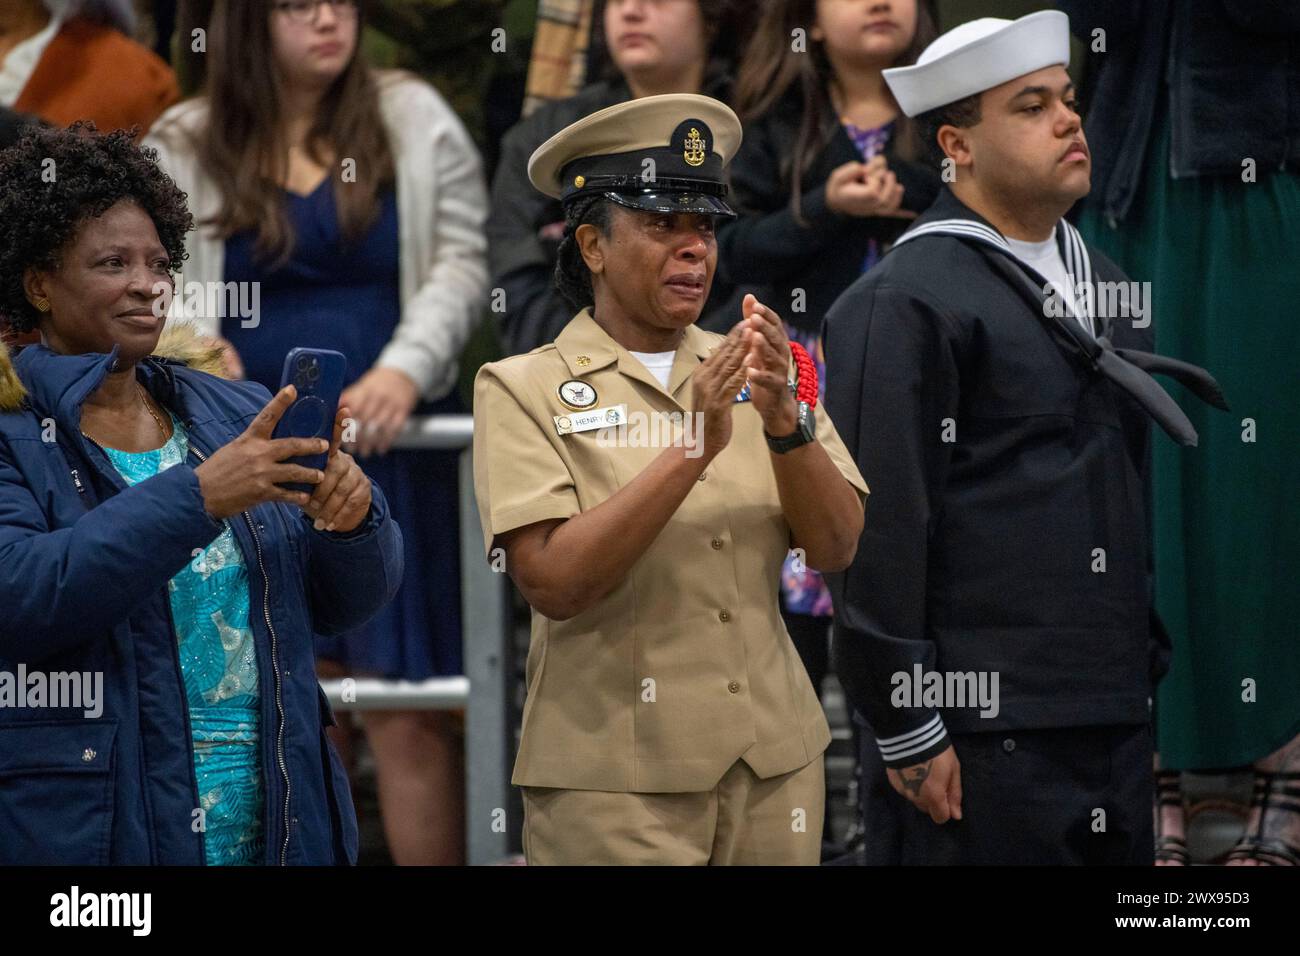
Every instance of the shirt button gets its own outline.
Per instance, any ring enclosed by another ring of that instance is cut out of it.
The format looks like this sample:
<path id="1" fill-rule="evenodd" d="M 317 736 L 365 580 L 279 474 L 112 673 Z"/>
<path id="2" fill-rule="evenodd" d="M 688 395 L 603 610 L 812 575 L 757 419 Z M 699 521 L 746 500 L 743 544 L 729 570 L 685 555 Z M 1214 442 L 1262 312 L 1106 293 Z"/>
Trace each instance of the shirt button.
<path id="1" fill-rule="evenodd" d="M 724 608 L 719 611 L 718 617 L 720 621 L 725 623 L 731 620 L 731 615 L 728 609 Z"/>
<path id="2" fill-rule="evenodd" d="M 711 542 L 711 547 L 715 550 L 720 550 L 723 546 L 723 542 L 719 537 L 714 537 Z"/>
<path id="3" fill-rule="evenodd" d="M 732 680 L 728 685 L 728 690 L 733 694 L 739 693 L 741 688 L 739 682 Z"/>
<path id="4" fill-rule="evenodd" d="M 697 479 L 698 481 L 702 481 L 706 480 L 707 476 L 707 472 L 702 472 Z"/>
<path id="5" fill-rule="evenodd" d="M 1005 738 L 1002 745 L 1005 752 L 1010 753 L 1014 751 L 1016 746 L 1014 739 L 1010 738 Z"/>
<path id="6" fill-rule="evenodd" d="M 85 748 L 82 755 L 82 760 L 85 762 L 90 762 L 94 760 L 97 755 L 96 751 L 91 748 Z"/>

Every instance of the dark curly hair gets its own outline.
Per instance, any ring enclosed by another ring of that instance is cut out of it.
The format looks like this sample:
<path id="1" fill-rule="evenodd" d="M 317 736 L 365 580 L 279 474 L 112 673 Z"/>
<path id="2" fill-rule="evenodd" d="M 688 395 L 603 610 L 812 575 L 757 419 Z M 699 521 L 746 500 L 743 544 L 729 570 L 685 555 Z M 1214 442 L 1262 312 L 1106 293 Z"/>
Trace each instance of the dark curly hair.
<path id="1" fill-rule="evenodd" d="M 555 288 L 571 307 L 580 310 L 594 305 L 594 293 L 591 280 L 591 275 L 574 236 L 575 231 L 583 224 L 593 224 L 604 237 L 610 234 L 612 203 L 601 194 L 581 198 L 568 204 L 565 209 L 565 227 L 562 240 L 559 246 L 554 277 Z"/>
<path id="2" fill-rule="evenodd" d="M 149 214 L 169 257 L 169 270 L 178 272 L 185 257 L 184 237 L 194 224 L 183 191 L 156 165 L 156 151 L 135 145 L 135 130 L 98 134 L 93 123 L 79 122 L 66 129 L 32 127 L 12 146 L 0 152 L 0 321 L 23 333 L 35 327 L 41 314 L 28 302 L 22 282 L 26 269 L 56 270 L 62 253 L 86 221 L 99 217 L 120 200 L 133 201 Z"/>

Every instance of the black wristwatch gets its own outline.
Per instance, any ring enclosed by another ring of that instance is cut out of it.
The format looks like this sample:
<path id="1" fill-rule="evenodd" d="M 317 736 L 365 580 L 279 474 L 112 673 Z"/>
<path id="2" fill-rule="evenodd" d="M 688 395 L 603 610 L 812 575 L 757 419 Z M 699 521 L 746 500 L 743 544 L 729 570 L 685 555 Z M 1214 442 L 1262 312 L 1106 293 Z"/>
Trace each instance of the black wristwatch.
<path id="1" fill-rule="evenodd" d="M 779 454 L 783 454 L 809 443 L 815 439 L 815 416 L 808 402 L 797 402 L 797 425 L 795 431 L 789 435 L 781 437 L 776 437 L 764 432 L 765 437 L 772 452 Z"/>

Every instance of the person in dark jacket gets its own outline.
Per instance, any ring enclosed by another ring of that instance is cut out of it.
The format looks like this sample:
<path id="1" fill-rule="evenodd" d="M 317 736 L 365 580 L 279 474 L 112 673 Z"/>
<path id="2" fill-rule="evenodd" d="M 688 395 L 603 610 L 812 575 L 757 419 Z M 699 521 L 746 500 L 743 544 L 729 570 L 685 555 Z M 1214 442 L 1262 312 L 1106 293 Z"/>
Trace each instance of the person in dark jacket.
<path id="1" fill-rule="evenodd" d="M 901 114 L 881 75 L 885 68 L 910 64 L 936 34 L 934 6 L 924 0 L 822 5 L 809 0 L 780 0 L 765 6 L 737 79 L 735 98 L 746 136 L 730 170 L 730 184 L 739 207 L 739 217 L 719 231 L 720 269 L 732 283 L 769 283 L 788 324 L 815 335 L 830 305 L 937 196 L 940 184 L 938 168 L 925 165 L 912 122 Z M 807 49 L 792 48 L 791 35 L 807 37 Z"/>
<path id="2" fill-rule="evenodd" d="M 1157 164 L 1151 150 L 1167 116 L 1170 140 L 1167 161 L 1160 165 L 1175 179 L 1220 175 L 1241 177 L 1244 158 L 1254 159 L 1257 177 L 1300 165 L 1300 4 L 1288 0 L 1059 0 L 1056 5 L 1070 16 L 1074 31 L 1092 53 L 1083 90 L 1084 103 L 1105 103 L 1104 109 L 1090 109 L 1087 121 L 1090 140 L 1096 156 L 1093 192 L 1088 201 L 1112 227 L 1126 218 L 1140 195 L 1144 171 Z"/>
<path id="3" fill-rule="evenodd" d="M 549 138 L 585 116 L 632 98 L 676 92 L 702 93 L 725 102 L 729 97 L 729 65 L 739 32 L 731 0 L 692 0 L 671 4 L 602 3 L 593 11 L 595 59 L 607 59 L 602 77 L 568 98 L 543 104 L 505 134 L 492 186 L 491 207 L 487 228 L 493 293 L 492 308 L 497 312 L 505 355 L 520 354 L 552 341 L 572 318 L 572 310 L 555 290 L 554 275 L 565 218 L 560 203 L 536 191 L 528 179 L 528 159 Z M 716 279 L 700 325 L 708 330 L 729 329 L 739 318 L 741 296 Z"/>
<path id="4" fill-rule="evenodd" d="M 1159 348 L 1202 364 L 1214 364 L 1241 414 L 1230 418 L 1192 410 L 1204 452 L 1189 462 L 1165 446 L 1154 449 L 1156 604 L 1178 651 L 1155 702 L 1158 751 L 1157 864 L 1189 864 L 1179 772 L 1253 765 L 1254 784 L 1245 834 L 1224 860 L 1231 865 L 1300 865 L 1300 706 L 1292 689 L 1300 685 L 1300 649 L 1295 641 L 1293 582 L 1300 574 L 1300 517 L 1286 481 L 1300 469 L 1294 429 L 1267 426 L 1278 410 L 1300 407 L 1300 384 L 1293 367 L 1300 336 L 1291 308 L 1300 291 L 1300 5 L 1290 0 L 1159 0 L 1138 4 L 1088 1 L 1058 4 L 1072 14 L 1072 28 L 1090 48 L 1085 125 L 1099 153 L 1094 190 L 1077 218 L 1081 232 L 1134 277 L 1150 282 Z M 1243 693 L 1246 677 L 1259 683 L 1258 692 Z M 1189 554 L 1214 554 L 1213 562 L 1188 560 Z"/>
<path id="5" fill-rule="evenodd" d="M 221 357 L 184 324 L 162 332 L 172 283 L 192 221 L 182 192 L 123 131 L 100 136 L 78 124 L 69 131 L 34 129 L 0 157 L 0 318 L 19 331 L 39 327 L 42 340 L 16 354 L 0 347 L 0 699 L 0 864 L 343 864 L 356 862 L 357 830 L 347 779 L 325 733 L 333 715 L 314 675 L 312 633 L 335 634 L 363 623 L 391 599 L 402 578 L 402 539 L 380 491 L 339 448 L 347 408 L 340 408 L 332 440 L 270 437 L 295 395 L 291 385 L 272 397 L 262 385 L 216 378 Z M 327 451 L 327 465 L 313 470 L 285 459 Z M 38 686 L 76 688 L 77 694 L 33 694 Z"/>
<path id="6" fill-rule="evenodd" d="M 1183 445 L 1197 441 L 1184 413 L 1144 370 L 1174 371 L 1222 406 L 1209 375 L 1150 355 L 1151 328 L 1118 267 L 1084 245 L 1063 215 L 1089 188 L 1090 160 L 1069 75 L 1069 20 L 1047 10 L 1016 21 L 980 19 L 942 35 L 914 66 L 885 74 L 901 105 L 956 168 L 955 181 L 870 272 L 850 287 L 826 317 L 827 403 L 873 492 L 859 551 L 850 570 L 834 578 L 836 668 L 850 699 L 868 714 L 893 789 L 903 798 L 901 860 L 905 864 L 1097 863 L 1152 864 L 1150 704 L 1154 681 L 1167 665 L 1167 640 L 1152 615 L 1148 523 L 1149 415 Z"/>

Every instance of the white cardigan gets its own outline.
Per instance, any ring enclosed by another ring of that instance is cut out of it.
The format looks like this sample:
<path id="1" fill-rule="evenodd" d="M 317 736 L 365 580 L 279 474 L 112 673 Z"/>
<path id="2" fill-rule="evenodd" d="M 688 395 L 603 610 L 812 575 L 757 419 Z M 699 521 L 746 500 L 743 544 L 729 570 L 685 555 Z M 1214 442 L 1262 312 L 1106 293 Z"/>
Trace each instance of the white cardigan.
<path id="1" fill-rule="evenodd" d="M 376 71 L 380 107 L 394 157 L 399 228 L 401 317 L 391 340 L 378 357 L 376 365 L 395 368 L 410 376 L 426 399 L 434 400 L 449 393 L 457 381 L 459 355 L 482 313 L 488 279 L 484 226 L 488 202 L 479 155 L 458 117 L 430 85 L 408 73 L 392 70 Z M 173 106 L 158 119 L 143 143 L 158 150 L 160 165 L 186 194 L 196 223 L 215 214 L 221 198 L 213 180 L 202 170 L 191 138 L 207 119 L 207 100 L 200 97 Z M 188 256 L 178 280 L 171 316 L 181 315 L 183 285 L 200 281 L 205 289 L 219 288 L 224 278 L 224 241 L 211 229 L 200 226 L 186 239 Z M 220 334 L 220 316 L 188 317 L 207 335 Z"/>

